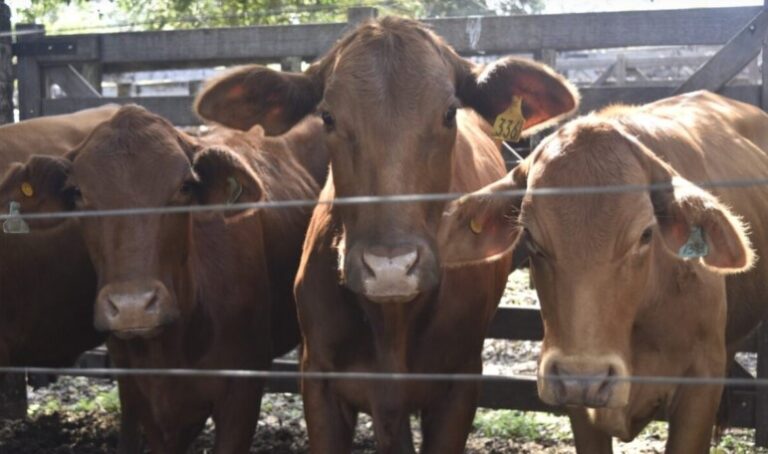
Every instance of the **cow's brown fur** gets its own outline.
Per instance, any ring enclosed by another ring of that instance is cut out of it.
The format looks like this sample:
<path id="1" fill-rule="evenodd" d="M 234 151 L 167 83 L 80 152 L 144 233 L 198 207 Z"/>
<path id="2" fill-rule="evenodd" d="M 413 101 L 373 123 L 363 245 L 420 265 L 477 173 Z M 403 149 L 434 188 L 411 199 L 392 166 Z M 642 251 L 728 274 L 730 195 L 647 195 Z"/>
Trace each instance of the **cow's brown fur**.
<path id="1" fill-rule="evenodd" d="M 97 323 L 113 331 L 107 343 L 114 363 L 121 368 L 268 369 L 272 358 L 293 349 L 299 340 L 292 286 L 310 213 L 309 207 L 186 214 L 85 218 L 79 222 L 98 276 Z M 316 199 L 320 184 L 309 174 L 313 166 L 322 179 L 321 157 L 287 147 L 287 143 L 306 143 L 320 154 L 324 149 L 306 138 L 320 130 L 319 120 L 310 118 L 280 138 L 265 138 L 260 126 L 246 132 L 219 129 L 198 140 L 175 130 L 167 121 L 140 108 L 128 105 L 97 129 L 82 146 L 70 153 L 63 167 L 69 189 L 48 195 L 67 208 L 73 205 L 83 210 L 193 204 L 226 203 L 232 195 L 227 179 L 234 178 L 241 186 L 237 202 Z M 153 452 L 184 453 L 210 415 L 216 424 L 215 452 L 247 452 L 258 417 L 263 380 L 131 376 L 119 378 L 122 411 L 138 416 Z M 109 319 L 110 300 L 117 293 L 140 293 L 147 282 L 164 290 L 153 309 L 147 309 L 146 321 L 136 316 L 127 327 L 118 319 Z M 149 316 L 155 311 L 167 311 L 173 315 L 157 321 Z M 133 445 L 120 447 L 124 453 L 138 448 Z M 65 201 L 76 193 L 73 203 Z"/>
<path id="2" fill-rule="evenodd" d="M 527 133 L 575 109 L 578 99 L 574 90 L 550 69 L 535 63 L 508 58 L 482 69 L 459 57 L 442 39 L 417 22 L 391 17 L 365 23 L 345 36 L 304 74 L 282 74 L 255 65 L 230 72 L 205 88 L 196 104 L 199 115 L 242 129 L 259 122 L 270 133 L 278 133 L 317 108 L 326 125 L 326 141 L 331 157 L 331 174 L 321 194 L 321 199 L 367 195 L 391 195 L 474 190 L 502 175 L 504 166 L 487 124 L 508 108 L 514 95 L 522 98 Z M 502 293 L 510 264 L 509 259 L 455 270 L 442 270 L 435 238 L 444 203 L 404 203 L 361 205 L 318 205 L 313 216 L 296 285 L 297 302 L 304 341 L 303 371 L 434 372 L 480 372 L 483 337 Z M 377 382 L 304 380 L 302 387 L 312 453 L 349 452 L 357 413 L 372 413 L 378 452 L 413 452 L 409 419 L 412 413 L 422 414 L 423 452 L 461 452 L 474 414 L 479 387 L 476 383 Z"/>
<path id="3" fill-rule="evenodd" d="M 93 298 L 95 294 L 95 276 L 84 246 L 73 221 L 51 231 L 34 229 L 27 235 L 0 234 L 0 365 L 33 366 L 70 366 L 80 353 L 99 344 L 104 338 L 93 329 Z M 98 125 L 117 111 L 118 106 L 108 105 L 71 114 L 38 118 L 0 127 L 0 173 L 6 173 L 5 182 L 0 188 L 0 205 L 6 214 L 11 201 L 20 202 L 24 213 L 36 197 L 27 197 L 21 191 L 21 184 L 28 179 L 21 170 L 21 165 L 31 154 L 62 155 L 77 145 Z M 32 189 L 40 189 L 33 180 Z"/>
<path id="4" fill-rule="evenodd" d="M 531 194 L 512 200 L 465 199 L 459 202 L 444 225 L 465 231 L 465 244 L 455 249 L 458 262 L 469 261 L 474 240 L 462 224 L 469 218 L 500 229 L 496 240 L 484 239 L 481 249 L 495 254 L 512 244 L 524 227 L 523 241 L 532 252 L 532 267 L 542 307 L 545 329 L 539 385 L 540 394 L 546 401 L 572 399 L 555 388 L 564 367 L 569 373 L 594 374 L 600 364 L 610 364 L 616 376 L 724 377 L 727 359 L 732 358 L 736 347 L 768 313 L 768 265 L 764 259 L 754 262 L 750 242 L 759 257 L 768 254 L 764 225 L 768 189 L 764 187 L 700 189 L 691 183 L 764 178 L 768 173 L 768 115 L 755 107 L 705 92 L 696 92 L 637 107 L 616 107 L 572 121 L 542 143 L 530 157 L 504 179 L 483 193 L 522 188 L 665 184 L 677 183 L 675 190 L 587 195 L 548 196 Z M 573 407 L 569 410 L 579 453 L 611 453 L 611 436 L 631 439 L 660 411 L 671 421 L 667 453 L 707 452 L 722 387 L 618 382 L 602 408 Z M 676 253 L 686 241 L 692 226 L 702 227 L 710 253 L 701 259 L 683 260 Z M 504 217 L 520 212 L 515 223 Z"/>

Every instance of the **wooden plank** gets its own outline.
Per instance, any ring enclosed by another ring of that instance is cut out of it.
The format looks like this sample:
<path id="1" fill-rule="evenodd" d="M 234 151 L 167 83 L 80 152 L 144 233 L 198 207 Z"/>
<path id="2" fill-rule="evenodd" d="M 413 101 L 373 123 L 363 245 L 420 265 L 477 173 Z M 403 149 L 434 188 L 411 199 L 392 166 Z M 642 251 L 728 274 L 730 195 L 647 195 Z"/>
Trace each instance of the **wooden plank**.
<path id="1" fill-rule="evenodd" d="M 738 33 L 687 80 L 675 90 L 675 94 L 704 89 L 717 92 L 753 60 L 757 57 L 762 49 L 763 42 L 768 32 L 768 10 L 763 10 L 745 26 Z"/>
<path id="2" fill-rule="evenodd" d="M 679 10 L 519 16 L 455 18 L 424 20 L 462 54 L 500 54 L 535 51 L 540 49 L 569 50 L 636 46 L 707 45 L 724 44 L 760 11 L 760 7 L 737 7 Z M 338 38 L 347 24 L 338 23 L 279 26 L 262 26 L 237 28 L 117 33 L 101 35 L 101 50 L 104 63 L 113 70 L 145 67 L 149 64 L 166 67 L 268 60 L 278 61 L 284 56 L 314 57 L 324 53 Z M 89 35 L 67 35 L 71 38 L 94 39 Z M 81 44 L 89 50 L 92 43 L 86 41 Z"/>
<path id="3" fill-rule="evenodd" d="M 182 63 L 186 66 L 196 63 L 212 64 L 242 62 L 271 59 L 277 61 L 286 56 L 305 57 L 312 58 L 325 52 L 337 39 L 347 24 L 329 24 L 245 27 L 235 28 L 121 33 L 103 35 L 101 43 L 103 58 L 102 62 L 109 67 L 108 71 L 140 68 L 151 62 L 153 68 L 173 66 L 177 63 Z"/>
<path id="4" fill-rule="evenodd" d="M 75 52 L 71 54 L 62 54 L 42 55 L 35 57 L 43 64 L 86 62 L 98 60 L 100 56 L 100 35 L 87 34 L 85 35 L 69 35 L 45 36 L 46 41 L 54 43 L 60 42 L 73 44 L 75 48 Z"/>
<path id="5" fill-rule="evenodd" d="M 530 52 L 542 49 L 571 50 L 642 46 L 707 45 L 724 44 L 748 21 L 761 11 L 761 7 L 737 7 L 673 10 L 519 16 L 468 18 L 453 18 L 425 20 L 460 53 L 473 54 L 482 51 L 488 54 L 502 54 L 512 52 Z"/>
<path id="6" fill-rule="evenodd" d="M 648 87 L 638 86 L 630 87 L 591 87 L 581 88 L 582 100 L 580 107 L 580 112 L 585 113 L 616 103 L 633 104 L 643 104 L 661 99 L 672 95 L 675 87 L 667 86 L 654 86 Z M 735 85 L 724 87 L 721 94 L 740 101 L 755 105 L 760 105 L 761 87 L 756 85 Z"/>
<path id="7" fill-rule="evenodd" d="M 538 307 L 500 307 L 490 325 L 486 338 L 497 339 L 520 340 L 541 340 L 543 337 L 543 327 L 540 312 Z"/>
<path id="8" fill-rule="evenodd" d="M 200 120 L 195 116 L 191 108 L 193 97 L 187 96 L 168 96 L 164 97 L 149 97 L 91 98 L 72 98 L 50 99 L 43 100 L 43 109 L 44 115 L 53 115 L 72 112 L 109 103 L 126 104 L 138 104 L 164 117 L 177 126 L 188 126 L 200 124 Z"/>
<path id="9" fill-rule="evenodd" d="M 100 92 L 95 89 L 72 65 L 65 65 L 46 68 L 45 73 L 46 77 L 50 80 L 50 83 L 56 83 L 62 88 L 68 97 L 101 97 Z"/>

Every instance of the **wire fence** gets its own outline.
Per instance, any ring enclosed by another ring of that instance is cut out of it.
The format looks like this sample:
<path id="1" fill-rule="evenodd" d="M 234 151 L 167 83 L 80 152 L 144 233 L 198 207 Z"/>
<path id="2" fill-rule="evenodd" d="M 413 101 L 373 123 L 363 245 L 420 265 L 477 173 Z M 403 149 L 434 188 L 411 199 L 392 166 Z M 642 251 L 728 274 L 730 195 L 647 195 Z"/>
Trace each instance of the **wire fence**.
<path id="1" fill-rule="evenodd" d="M 502 198 L 521 197 L 526 195 L 545 196 L 562 196 L 631 193 L 674 189 L 682 186 L 673 182 L 644 185 L 630 185 L 555 187 L 511 190 L 485 194 L 463 193 L 413 194 L 378 196 L 341 197 L 330 200 L 288 200 L 245 203 L 135 208 L 100 210 L 83 210 L 64 212 L 24 213 L 0 215 L 0 221 L 15 219 L 53 219 L 175 214 L 209 211 L 224 211 L 264 209 L 309 208 L 318 204 L 351 205 L 397 203 L 448 202 L 464 197 Z M 498 375 L 450 373 L 328 372 L 197 369 L 76 368 L 23 367 L 0 367 L 0 374 L 41 374 L 95 377 L 104 376 L 156 376 L 179 377 L 240 378 L 281 380 L 352 380 L 408 382 L 413 381 L 505 382 L 533 378 L 525 375 Z M 768 379 L 755 378 L 655 376 L 608 376 L 568 375 L 567 379 L 582 382 L 627 382 L 639 384 L 696 385 L 751 386 L 768 387 Z M 768 178 L 713 181 L 705 181 L 694 183 L 703 188 L 742 188 L 768 185 Z M 558 379 L 563 377 L 539 375 L 538 379 Z"/>

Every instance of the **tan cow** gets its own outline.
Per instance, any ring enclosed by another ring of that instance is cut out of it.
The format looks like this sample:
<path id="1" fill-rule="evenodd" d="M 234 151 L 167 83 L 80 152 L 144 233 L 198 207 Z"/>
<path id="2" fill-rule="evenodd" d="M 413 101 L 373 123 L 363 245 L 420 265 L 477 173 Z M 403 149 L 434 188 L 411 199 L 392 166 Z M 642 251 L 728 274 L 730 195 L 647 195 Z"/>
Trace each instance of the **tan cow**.
<path id="1" fill-rule="evenodd" d="M 304 74 L 279 73 L 260 66 L 245 67 L 226 75 L 203 91 L 196 107 L 204 117 L 244 129 L 257 122 L 271 133 L 279 133 L 315 110 L 325 123 L 325 142 L 331 155 L 331 174 L 320 199 L 350 196 L 416 194 L 475 190 L 502 176 L 505 170 L 499 151 L 489 136 L 489 121 L 496 123 L 499 134 L 513 136 L 521 129 L 531 131 L 576 108 L 576 91 L 548 67 L 508 57 L 482 69 L 459 57 L 443 40 L 417 22 L 392 17 L 365 23 L 344 37 Z M 444 203 L 406 203 L 358 205 L 321 205 L 314 211 L 295 288 L 304 345 L 303 371 L 480 373 L 483 338 L 504 289 L 510 260 L 448 270 L 443 268 L 435 240 Z M 461 453 L 475 413 L 479 388 L 476 382 L 304 380 L 302 386 L 311 450 L 315 453 L 349 453 L 357 415 L 360 411 L 372 414 L 378 452 L 413 452 L 410 414 L 421 414 L 424 453 Z"/>
<path id="2" fill-rule="evenodd" d="M 667 453 L 707 453 L 722 386 L 634 383 L 622 379 L 631 376 L 722 377 L 737 344 L 755 328 L 768 309 L 768 260 L 754 262 L 751 242 L 757 255 L 765 257 L 768 250 L 765 222 L 768 211 L 767 186 L 702 188 L 696 183 L 765 178 L 768 174 L 768 115 L 754 107 L 707 92 L 696 92 L 637 107 L 616 106 L 572 121 L 542 143 L 535 152 L 505 178 L 478 192 L 477 196 L 528 188 L 526 196 L 464 198 L 449 210 L 440 237 L 452 239 L 449 261 L 455 264 L 487 260 L 506 253 L 518 240 L 531 251 L 531 269 L 540 299 L 545 331 L 538 380 L 539 395 L 546 403 L 568 406 L 579 453 L 611 453 L 611 435 L 629 441 L 658 413 L 667 415 L 670 425 Z M 535 189 L 653 184 L 675 186 L 659 189 L 597 194 L 537 195 Z"/>

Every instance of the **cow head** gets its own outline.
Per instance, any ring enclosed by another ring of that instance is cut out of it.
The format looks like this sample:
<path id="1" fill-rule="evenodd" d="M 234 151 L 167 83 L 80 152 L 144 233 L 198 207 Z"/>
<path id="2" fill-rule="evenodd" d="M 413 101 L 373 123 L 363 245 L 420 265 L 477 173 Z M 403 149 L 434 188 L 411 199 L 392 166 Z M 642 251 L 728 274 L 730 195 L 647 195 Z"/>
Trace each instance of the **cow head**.
<path id="1" fill-rule="evenodd" d="M 332 181 L 335 197 L 440 193 L 450 191 L 454 167 L 453 154 L 458 132 L 470 108 L 491 122 L 521 99 L 525 122 L 522 128 L 529 133 L 574 110 L 578 102 L 575 90 L 551 69 L 530 61 L 506 58 L 481 69 L 459 56 L 441 39 L 417 22 L 392 17 L 363 24 L 340 40 L 325 56 L 302 74 L 282 73 L 259 66 L 246 66 L 233 71 L 208 84 L 196 101 L 196 110 L 201 117 L 243 130 L 259 123 L 270 134 L 282 133 L 306 115 L 316 111 L 325 124 L 325 141 L 331 156 Z M 407 302 L 436 287 L 440 274 L 435 238 L 444 205 L 439 203 L 400 203 L 337 206 L 342 225 L 339 247 L 339 265 L 345 286 L 371 301 L 383 303 Z"/>
<path id="2" fill-rule="evenodd" d="M 157 207 L 178 207 L 193 204 L 220 204 L 261 200 L 262 193 L 260 182 L 240 156 L 225 148 L 204 147 L 190 137 L 176 130 L 167 121 L 137 106 L 126 106 L 97 128 L 80 146 L 65 157 L 33 156 L 26 164 L 14 167 L 0 186 L 0 194 L 21 201 L 21 213 L 73 210 L 89 211 Z M 97 272 L 99 289 L 95 310 L 95 325 L 97 329 L 111 332 L 120 337 L 150 336 L 189 312 L 191 286 L 190 271 L 190 251 L 192 220 L 208 222 L 228 222 L 232 216 L 244 216 L 245 213 L 228 211 L 221 214 L 202 213 L 194 216 L 189 213 L 83 217 L 79 220 L 88 250 Z M 58 220 L 41 221 L 29 220 L 31 229 L 53 228 Z"/>
<path id="3" fill-rule="evenodd" d="M 683 178 L 617 124 L 588 117 L 570 123 L 544 141 L 534 153 L 504 179 L 473 195 L 455 202 L 446 213 L 440 237 L 452 241 L 444 246 L 444 259 L 454 265 L 490 260 L 519 243 L 530 251 L 532 272 L 540 301 L 545 330 L 539 372 L 538 392 L 543 401 L 555 405 L 583 405 L 593 407 L 621 407 L 629 401 L 630 382 L 617 379 L 631 375 L 631 337 L 652 324 L 655 310 L 680 298 L 724 298 L 723 281 L 716 274 L 740 272 L 752 266 L 753 256 L 743 223 L 712 195 Z M 532 192 L 539 189 L 652 184 L 674 188 L 618 193 L 551 195 Z M 700 264 L 714 272 L 692 280 L 690 267 Z M 591 377 L 582 381 L 574 376 Z"/>

